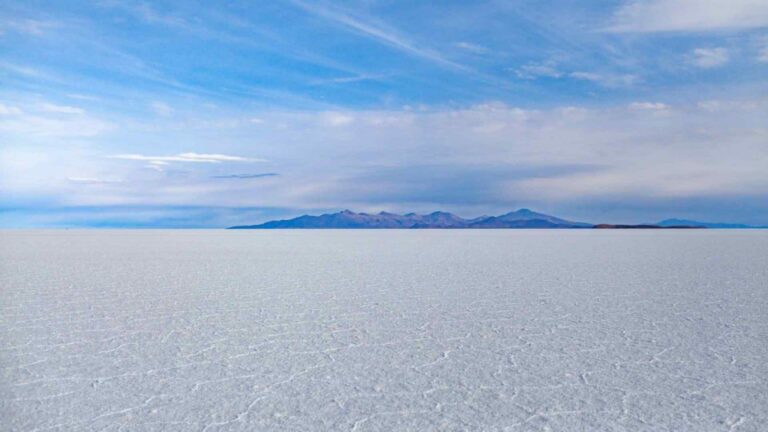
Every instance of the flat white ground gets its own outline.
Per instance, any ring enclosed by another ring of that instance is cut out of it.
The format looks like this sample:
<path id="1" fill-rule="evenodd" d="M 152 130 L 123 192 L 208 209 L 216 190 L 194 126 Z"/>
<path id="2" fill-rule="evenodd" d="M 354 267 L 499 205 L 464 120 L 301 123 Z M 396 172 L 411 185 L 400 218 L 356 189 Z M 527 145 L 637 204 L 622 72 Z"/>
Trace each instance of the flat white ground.
<path id="1" fill-rule="evenodd" d="M 764 431 L 768 424 L 768 231 L 515 231 L 2 231 L 0 243 L 0 430 L 99 430 L 484 431 L 550 430 L 555 431 Z"/>

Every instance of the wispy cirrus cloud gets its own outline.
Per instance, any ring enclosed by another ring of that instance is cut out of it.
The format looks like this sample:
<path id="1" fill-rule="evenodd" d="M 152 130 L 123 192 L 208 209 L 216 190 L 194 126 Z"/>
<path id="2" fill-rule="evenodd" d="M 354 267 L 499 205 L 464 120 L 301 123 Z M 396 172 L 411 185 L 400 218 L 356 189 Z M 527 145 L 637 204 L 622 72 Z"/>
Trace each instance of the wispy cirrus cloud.
<path id="1" fill-rule="evenodd" d="M 21 19 L 17 20 L 10 20 L 0 23 L 0 37 L 4 33 L 13 31 L 14 32 L 36 36 L 41 36 L 49 29 L 56 27 L 57 23 L 49 21 L 30 19 Z"/>
<path id="2" fill-rule="evenodd" d="M 454 46 L 462 50 L 476 54 L 489 54 L 493 51 L 484 46 L 474 43 L 463 41 L 454 43 Z"/>
<path id="3" fill-rule="evenodd" d="M 354 15 L 349 12 L 334 6 L 306 2 L 301 0 L 294 0 L 290 2 L 307 12 L 326 19 L 339 25 L 405 53 L 431 62 L 442 66 L 462 71 L 471 71 L 471 69 L 462 64 L 452 61 L 436 50 L 413 41 L 387 25 L 370 18 L 365 19 Z"/>
<path id="4" fill-rule="evenodd" d="M 0 72 L 3 72 L 28 78 L 41 79 L 45 79 L 50 80 L 52 77 L 48 74 L 44 72 L 37 68 L 32 67 L 25 65 L 18 64 L 2 61 L 0 61 Z"/>
<path id="5" fill-rule="evenodd" d="M 46 112 L 52 113 L 63 114 L 72 114 L 76 115 L 83 114 L 86 112 L 81 108 L 72 106 L 60 105 L 49 103 L 45 103 L 41 105 L 41 109 Z"/>
<path id="6" fill-rule="evenodd" d="M 427 48 L 420 47 L 395 31 L 381 23 L 377 23 L 371 20 L 364 20 L 353 16 L 347 12 L 335 7 L 305 2 L 300 0 L 292 0 L 291 3 L 310 13 L 329 20 L 355 31 L 367 37 L 372 38 L 401 50 L 425 59 L 444 64 L 454 66 L 459 66 L 446 60 L 438 53 Z"/>
<path id="7" fill-rule="evenodd" d="M 606 87 L 625 87 L 633 85 L 640 81 L 640 77 L 635 74 L 630 74 L 583 71 L 567 71 L 555 61 L 550 60 L 542 62 L 531 62 L 523 65 L 516 69 L 512 69 L 517 77 L 524 80 L 536 80 L 544 78 L 553 79 L 566 79 L 591 82 Z"/>
<path id="8" fill-rule="evenodd" d="M 334 78 L 328 78 L 318 79 L 310 81 L 310 83 L 318 85 L 323 84 L 339 84 L 354 83 L 366 81 L 372 81 L 381 80 L 387 77 L 389 75 L 381 74 L 356 74 L 356 75 L 336 77 Z"/>
<path id="9" fill-rule="evenodd" d="M 151 110 L 158 115 L 163 116 L 168 116 L 174 113 L 175 110 L 166 103 L 161 101 L 155 101 L 150 104 Z"/>

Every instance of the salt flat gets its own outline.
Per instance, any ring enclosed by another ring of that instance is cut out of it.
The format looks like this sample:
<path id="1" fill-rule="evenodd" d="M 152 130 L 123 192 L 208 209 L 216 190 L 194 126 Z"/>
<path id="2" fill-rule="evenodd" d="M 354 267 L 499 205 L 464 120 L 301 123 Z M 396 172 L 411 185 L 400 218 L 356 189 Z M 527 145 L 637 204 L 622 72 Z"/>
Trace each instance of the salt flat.
<path id="1" fill-rule="evenodd" d="M 759 431 L 768 425 L 768 231 L 600 231 L 594 230 L 374 231 L 3 231 L 0 236 L 0 429 L 5 431 L 88 430 L 495 431 Z"/>

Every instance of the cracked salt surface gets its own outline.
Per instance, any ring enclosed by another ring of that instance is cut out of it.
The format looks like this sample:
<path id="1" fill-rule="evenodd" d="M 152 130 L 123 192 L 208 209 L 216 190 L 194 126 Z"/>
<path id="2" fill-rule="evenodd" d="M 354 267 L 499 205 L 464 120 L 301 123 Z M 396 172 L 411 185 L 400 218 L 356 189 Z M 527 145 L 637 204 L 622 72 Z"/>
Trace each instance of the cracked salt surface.
<path id="1" fill-rule="evenodd" d="M 4 231 L 0 233 L 0 425 L 2 431 L 86 430 L 121 430 L 464 431 L 755 431 L 768 429 L 768 231 L 517 231 L 354 231 Z"/>

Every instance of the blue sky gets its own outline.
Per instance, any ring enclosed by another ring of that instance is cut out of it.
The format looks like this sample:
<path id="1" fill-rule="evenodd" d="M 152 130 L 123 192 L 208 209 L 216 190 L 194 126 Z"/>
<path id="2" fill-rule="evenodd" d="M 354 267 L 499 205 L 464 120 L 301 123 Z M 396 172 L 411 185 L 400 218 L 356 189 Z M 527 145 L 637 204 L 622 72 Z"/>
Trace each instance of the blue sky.
<path id="1" fill-rule="evenodd" d="M 522 207 L 593 222 L 648 222 L 670 217 L 768 224 L 768 2 L 757 0 L 478 1 L 216 2 L 172 1 L 5 1 L 0 10 L 0 227 L 217 227 L 346 208 L 362 211 L 452 211 L 465 216 L 499 213 Z"/>

